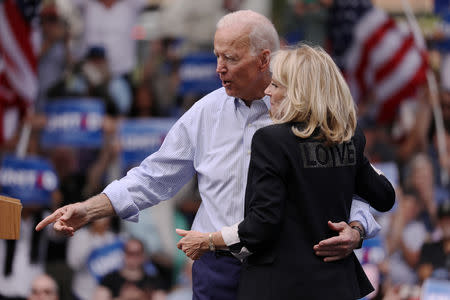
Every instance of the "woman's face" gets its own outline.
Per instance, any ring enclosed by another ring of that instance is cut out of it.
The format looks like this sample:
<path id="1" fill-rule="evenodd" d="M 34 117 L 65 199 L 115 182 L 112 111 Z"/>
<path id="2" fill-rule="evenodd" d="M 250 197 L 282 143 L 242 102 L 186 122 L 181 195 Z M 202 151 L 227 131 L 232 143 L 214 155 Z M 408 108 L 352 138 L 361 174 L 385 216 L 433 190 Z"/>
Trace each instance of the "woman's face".
<path id="1" fill-rule="evenodd" d="M 279 106 L 286 96 L 286 88 L 277 81 L 278 80 L 272 79 L 271 82 L 264 91 L 266 95 L 270 96 L 270 102 L 271 106 L 270 110 L 272 114 L 276 112 L 278 110 Z"/>

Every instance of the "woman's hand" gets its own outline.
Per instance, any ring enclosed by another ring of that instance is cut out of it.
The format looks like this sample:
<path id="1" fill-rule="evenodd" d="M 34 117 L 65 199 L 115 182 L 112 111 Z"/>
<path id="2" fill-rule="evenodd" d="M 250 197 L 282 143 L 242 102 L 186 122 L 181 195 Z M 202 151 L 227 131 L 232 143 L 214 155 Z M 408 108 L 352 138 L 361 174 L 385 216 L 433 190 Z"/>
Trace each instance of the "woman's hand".
<path id="1" fill-rule="evenodd" d="M 183 237 L 177 244 L 178 249 L 182 250 L 188 257 L 194 260 L 198 259 L 205 253 L 209 250 L 209 233 L 203 233 L 196 231 L 189 231 L 180 229 L 176 229 L 177 234 Z"/>

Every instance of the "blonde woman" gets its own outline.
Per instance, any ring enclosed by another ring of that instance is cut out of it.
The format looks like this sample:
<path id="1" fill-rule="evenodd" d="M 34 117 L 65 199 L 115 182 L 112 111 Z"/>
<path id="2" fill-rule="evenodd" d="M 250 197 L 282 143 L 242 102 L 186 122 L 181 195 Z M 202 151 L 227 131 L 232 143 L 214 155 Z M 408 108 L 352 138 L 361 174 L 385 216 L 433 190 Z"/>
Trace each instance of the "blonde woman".
<path id="1" fill-rule="evenodd" d="M 259 129 L 253 137 L 245 201 L 245 219 L 237 225 L 238 238 L 230 250 L 237 254 L 250 254 L 245 260 L 239 288 L 239 299 L 346 299 L 359 299 L 373 290 L 354 253 L 339 261 L 326 262 L 314 253 L 313 248 L 321 240 L 334 234 L 325 224 L 329 221 L 348 219 L 353 194 L 358 194 L 379 211 L 388 211 L 394 204 L 395 192 L 387 179 L 373 169 L 364 154 L 365 139 L 362 132 L 357 126 L 354 104 L 347 85 L 337 67 L 327 53 L 321 49 L 303 45 L 297 48 L 278 51 L 271 60 L 272 81 L 264 92 L 271 97 L 271 116 L 275 124 Z M 191 258 L 196 259 L 206 251 L 222 249 L 229 243 L 228 229 L 213 233 L 205 233 L 177 231 L 184 236 L 177 245 Z"/>

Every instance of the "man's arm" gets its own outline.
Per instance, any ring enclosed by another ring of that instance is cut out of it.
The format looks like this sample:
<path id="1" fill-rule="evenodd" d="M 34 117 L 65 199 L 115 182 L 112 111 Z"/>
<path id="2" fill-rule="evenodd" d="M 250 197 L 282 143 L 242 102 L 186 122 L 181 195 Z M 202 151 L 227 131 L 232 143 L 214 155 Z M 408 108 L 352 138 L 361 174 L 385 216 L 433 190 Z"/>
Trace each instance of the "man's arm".
<path id="1" fill-rule="evenodd" d="M 369 210 L 371 206 L 355 195 L 352 202 L 349 224 L 342 222 L 336 223 L 328 222 L 328 226 L 333 230 L 339 232 L 339 235 L 319 242 L 313 248 L 317 256 L 323 256 L 326 263 L 344 258 L 353 252 L 353 250 L 359 248 L 361 243 L 361 236 L 360 231 L 362 232 L 364 238 L 370 238 L 375 236 L 379 231 L 381 227 L 380 226 L 373 217 Z M 353 228 L 351 228 L 356 225 L 360 230 Z"/>
<path id="2" fill-rule="evenodd" d="M 349 224 L 342 222 L 336 223 L 328 222 L 328 226 L 333 230 L 340 233 L 339 235 L 322 241 L 313 248 L 317 256 L 323 256 L 325 262 L 330 262 L 345 258 L 361 245 L 362 237 L 373 237 L 379 232 L 380 227 L 369 211 L 370 206 L 362 200 L 358 200 L 355 196 L 352 205 Z M 218 248 L 223 249 L 229 248 L 237 258 L 242 259 L 252 254 L 251 252 L 241 244 L 238 232 L 238 223 L 231 226 L 222 228 L 220 232 L 214 233 L 212 237 Z M 183 250 L 187 255 L 193 259 L 197 259 L 202 255 L 209 250 L 207 246 L 208 234 L 189 231 L 176 231 L 185 238 L 178 243 L 178 248 Z M 232 250 L 233 246 L 237 246 L 237 251 Z M 359 227 L 357 229 L 352 227 Z"/>
<path id="3" fill-rule="evenodd" d="M 91 221 L 104 217 L 115 215 L 115 211 L 108 197 L 102 193 L 90 198 L 83 202 L 74 203 L 60 208 L 44 219 L 35 227 L 38 232 L 48 225 L 54 223 L 53 227 L 58 232 L 64 233 L 66 235 L 73 236 L 74 232 Z"/>
<path id="4" fill-rule="evenodd" d="M 65 206 L 56 211 L 37 225 L 36 230 L 40 230 L 50 223 L 54 223 L 54 229 L 67 235 L 72 235 L 77 230 L 89 222 L 105 216 L 117 215 L 123 219 L 134 221 L 138 221 L 139 210 L 158 204 L 161 201 L 169 199 L 188 181 L 192 178 L 195 172 L 193 164 L 194 148 L 190 137 L 192 132 L 198 132 L 197 112 L 194 106 L 177 121 L 167 135 L 160 149 L 145 159 L 141 165 L 130 170 L 126 176 L 109 184 L 102 193 L 85 201 Z"/>

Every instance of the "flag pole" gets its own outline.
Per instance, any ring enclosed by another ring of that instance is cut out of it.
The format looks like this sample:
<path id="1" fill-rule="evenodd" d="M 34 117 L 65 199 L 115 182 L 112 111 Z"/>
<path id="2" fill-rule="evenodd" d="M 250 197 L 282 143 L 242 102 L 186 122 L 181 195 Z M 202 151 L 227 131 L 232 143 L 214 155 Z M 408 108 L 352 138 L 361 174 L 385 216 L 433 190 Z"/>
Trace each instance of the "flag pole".
<path id="1" fill-rule="evenodd" d="M 32 116 L 34 113 L 34 108 L 32 104 L 29 104 L 30 106 L 26 114 L 25 120 L 21 130 L 20 137 L 18 143 L 16 147 L 16 153 L 15 153 L 18 158 L 24 158 L 26 155 L 32 128 L 32 123 L 27 116 Z"/>
<path id="2" fill-rule="evenodd" d="M 447 153 L 447 149 L 444 125 L 441 108 L 439 104 L 439 90 L 437 80 L 433 71 L 429 68 L 426 73 L 427 81 L 430 93 L 430 100 L 434 117 L 436 130 L 439 160 L 444 165 L 441 169 L 440 175 L 441 183 L 445 186 L 447 186 L 449 182 L 449 175 L 446 167 L 448 162 Z M 402 0 L 403 8 L 404 12 L 414 36 L 415 41 L 422 49 L 426 49 L 426 43 L 410 4 L 408 0 Z"/>
<path id="3" fill-rule="evenodd" d="M 19 158 L 24 158 L 26 154 L 26 149 L 27 151 L 31 130 L 31 124 L 27 121 L 22 127 L 20 136 L 16 149 L 16 156 Z"/>

